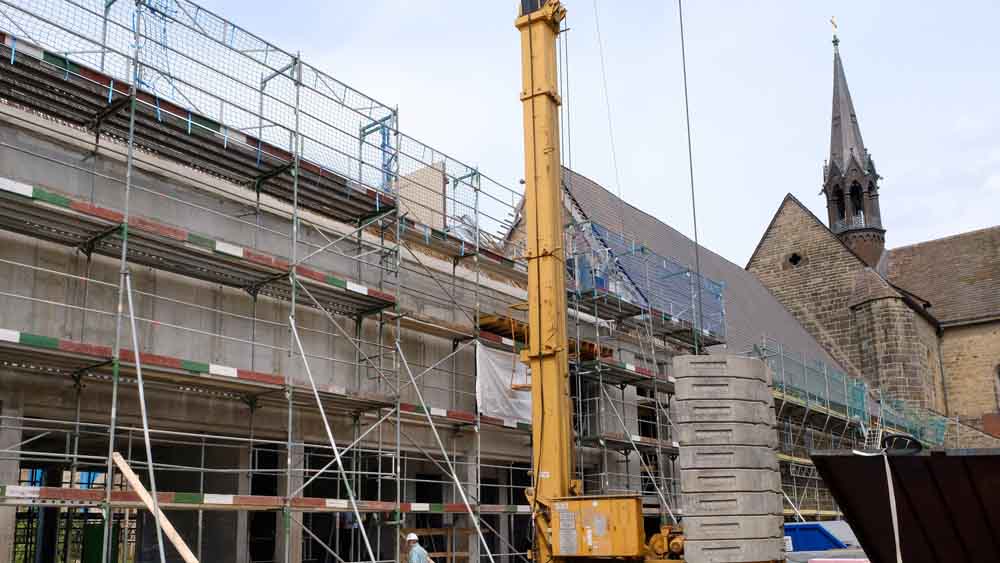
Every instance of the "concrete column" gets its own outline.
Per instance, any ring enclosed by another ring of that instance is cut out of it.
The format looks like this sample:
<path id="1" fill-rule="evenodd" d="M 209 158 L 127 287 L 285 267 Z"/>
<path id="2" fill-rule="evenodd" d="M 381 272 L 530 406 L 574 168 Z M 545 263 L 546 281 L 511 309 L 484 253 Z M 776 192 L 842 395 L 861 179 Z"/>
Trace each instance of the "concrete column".
<path id="1" fill-rule="evenodd" d="M 464 461 L 463 468 L 456 468 L 460 478 L 466 486 L 466 493 L 471 503 L 478 504 L 479 494 L 477 485 L 480 479 L 480 468 L 478 464 L 478 441 L 473 434 L 465 439 L 469 442 L 469 447 L 464 453 Z M 478 534 L 472 534 L 468 540 L 469 563 L 479 563 L 481 552 L 484 557 L 486 552 L 482 548 Z M 474 527 L 472 519 L 467 514 L 464 518 L 469 527 Z M 459 496 L 453 501 L 460 504 L 463 500 Z M 452 550 L 457 550 L 453 545 Z M 457 541 L 459 536 L 455 535 Z"/>
<path id="2" fill-rule="evenodd" d="M 302 544 L 303 532 L 300 526 L 289 518 L 290 531 L 288 539 L 289 543 L 288 558 L 285 560 L 285 526 L 284 522 L 285 514 L 279 513 L 275 532 L 276 536 L 274 561 L 278 563 L 302 563 Z M 290 483 L 292 492 L 304 483 L 304 448 L 300 445 L 293 445 L 291 452 L 291 474 Z M 278 477 L 278 494 L 283 497 L 288 489 L 289 481 L 284 472 Z M 280 468 L 284 470 L 287 466 L 287 457 L 283 449 L 279 459 Z M 301 514 L 296 514 L 297 518 L 301 519 Z"/>
<path id="3" fill-rule="evenodd" d="M 0 507 L 0 563 L 12 563 L 12 555 L 15 527 L 16 508 L 12 507 Z M 23 413 L 22 408 L 23 403 L 21 393 L 14 390 L 5 390 L 0 393 L 0 416 L 7 417 L 20 417 Z M 7 485 L 17 484 L 19 477 L 19 460 L 15 456 L 8 454 L 0 454 L 0 484 Z M 2 418 L 0 422 L 0 449 L 11 447 L 22 440 L 22 435 L 18 421 Z M 0 380 L 7 376 L 0 374 Z"/>
<path id="4" fill-rule="evenodd" d="M 249 514 L 246 510 L 237 512 L 236 533 L 236 543 L 234 557 L 234 563 L 249 563 L 249 537 L 248 530 Z M 250 475 L 251 459 L 252 452 L 249 446 L 240 450 L 239 457 L 239 467 L 246 470 L 239 474 L 237 485 L 237 494 L 242 495 L 250 495 L 251 491 L 250 487 L 251 483 Z"/>

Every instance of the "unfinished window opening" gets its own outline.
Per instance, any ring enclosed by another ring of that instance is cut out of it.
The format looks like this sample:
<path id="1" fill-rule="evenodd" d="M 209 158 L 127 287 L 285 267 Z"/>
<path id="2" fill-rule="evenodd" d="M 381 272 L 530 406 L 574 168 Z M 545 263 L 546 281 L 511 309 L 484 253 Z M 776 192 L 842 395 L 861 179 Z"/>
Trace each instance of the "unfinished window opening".
<path id="1" fill-rule="evenodd" d="M 653 391 L 639 387 L 636 391 L 638 401 L 636 405 L 639 436 L 655 439 L 659 439 L 657 423 L 656 408 L 656 400 Z"/>
<path id="2" fill-rule="evenodd" d="M 447 538 L 443 535 L 436 535 L 436 532 L 440 532 L 444 526 L 443 514 L 423 513 L 416 513 L 415 522 L 417 528 L 426 530 L 420 544 L 430 553 L 447 551 Z M 444 503 L 444 475 L 438 474 L 418 474 L 415 478 L 415 501 L 419 503 L 436 504 Z"/>
<path id="3" fill-rule="evenodd" d="M 249 556 L 252 561 L 265 561 L 273 559 L 275 554 L 275 531 L 278 525 L 277 513 L 269 511 L 254 511 L 248 513 L 248 528 Z M 279 452 L 272 447 L 254 447 L 252 454 L 253 458 L 252 466 L 256 471 L 251 482 L 250 495 L 269 496 L 278 496 L 278 478 L 276 472 L 279 468 Z"/>

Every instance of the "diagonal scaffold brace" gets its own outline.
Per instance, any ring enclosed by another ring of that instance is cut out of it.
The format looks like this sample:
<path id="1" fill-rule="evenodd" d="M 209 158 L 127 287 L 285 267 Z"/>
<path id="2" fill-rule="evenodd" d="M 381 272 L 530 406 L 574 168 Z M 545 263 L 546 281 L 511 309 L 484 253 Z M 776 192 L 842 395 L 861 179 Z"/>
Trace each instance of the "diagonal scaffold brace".
<path id="1" fill-rule="evenodd" d="M 490 563 L 495 563 L 494 558 L 482 530 L 481 526 L 462 484 L 458 477 L 453 464 L 441 439 L 436 426 L 431 415 L 431 410 L 426 403 L 403 351 L 397 339 L 396 348 L 404 369 L 408 376 L 419 401 L 424 415 L 445 461 L 450 475 L 461 497 L 479 537 L 482 546 L 486 551 Z"/>
<path id="2" fill-rule="evenodd" d="M 354 492 L 352 488 L 342 461 L 341 451 L 337 444 L 324 408 L 306 355 L 297 329 L 294 317 L 289 316 L 289 325 L 309 381 L 326 434 L 332 448 L 338 472 L 347 493 L 351 509 L 358 523 L 363 521 L 359 510 Z M 377 563 L 365 526 L 361 525 L 359 529 L 371 563 Z"/>

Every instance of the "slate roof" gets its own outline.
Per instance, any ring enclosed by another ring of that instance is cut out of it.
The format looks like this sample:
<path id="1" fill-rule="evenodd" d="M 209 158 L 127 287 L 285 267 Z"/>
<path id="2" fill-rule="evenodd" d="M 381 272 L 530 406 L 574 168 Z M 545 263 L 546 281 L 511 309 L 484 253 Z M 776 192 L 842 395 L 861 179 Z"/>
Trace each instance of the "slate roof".
<path id="1" fill-rule="evenodd" d="M 929 302 L 929 311 L 944 325 L 1000 318 L 1000 226 L 983 229 L 888 250 L 883 256 L 880 266 L 891 283 Z"/>
<path id="2" fill-rule="evenodd" d="M 802 354 L 807 360 L 821 360 L 841 370 L 839 365 L 799 323 L 794 317 L 760 282 L 752 273 L 701 246 L 700 257 L 703 276 L 725 284 L 724 293 L 727 329 L 727 348 L 730 353 L 742 353 L 759 344 L 764 336 L 779 342 L 790 351 Z M 623 201 L 595 182 L 565 168 L 562 181 L 582 214 L 590 220 L 614 231 L 619 231 L 644 243 L 657 253 L 674 259 L 690 267 L 694 264 L 694 243 L 683 234 L 649 214 Z"/>

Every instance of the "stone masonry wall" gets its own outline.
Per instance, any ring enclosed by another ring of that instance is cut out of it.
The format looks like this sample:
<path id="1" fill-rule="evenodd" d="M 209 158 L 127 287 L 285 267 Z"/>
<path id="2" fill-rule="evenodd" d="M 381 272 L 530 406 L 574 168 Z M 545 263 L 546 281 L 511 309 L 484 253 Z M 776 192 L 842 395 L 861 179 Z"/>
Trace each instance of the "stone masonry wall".
<path id="1" fill-rule="evenodd" d="M 934 372 L 928 365 L 927 350 L 918 333 L 916 316 L 900 298 L 880 298 L 861 303 L 853 307 L 855 334 L 861 354 L 861 365 L 866 378 L 888 397 L 905 401 L 913 406 L 932 408 L 936 394 L 933 376 Z"/>
<path id="2" fill-rule="evenodd" d="M 946 328 L 942 338 L 942 357 L 945 368 L 948 397 L 948 416 L 958 416 L 962 421 L 981 428 L 983 415 L 1000 412 L 1000 372 L 1000 320 L 988 323 Z"/>
<path id="3" fill-rule="evenodd" d="M 852 297 L 855 274 L 865 267 L 863 263 L 846 249 L 829 230 L 820 223 L 793 198 L 786 198 L 747 267 L 821 344 L 855 377 L 864 374 L 860 360 L 860 352 L 855 342 L 849 303 Z M 793 254 L 798 256 L 798 263 L 794 264 Z"/>
<path id="4" fill-rule="evenodd" d="M 940 355 L 941 343 L 937 328 L 924 318 L 914 314 L 918 337 L 923 348 L 922 353 L 924 355 L 927 368 L 924 378 L 924 384 L 928 393 L 927 407 L 941 414 L 947 414 L 947 407 L 945 399 L 944 378 L 942 374 L 942 365 Z"/>

